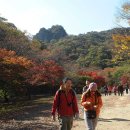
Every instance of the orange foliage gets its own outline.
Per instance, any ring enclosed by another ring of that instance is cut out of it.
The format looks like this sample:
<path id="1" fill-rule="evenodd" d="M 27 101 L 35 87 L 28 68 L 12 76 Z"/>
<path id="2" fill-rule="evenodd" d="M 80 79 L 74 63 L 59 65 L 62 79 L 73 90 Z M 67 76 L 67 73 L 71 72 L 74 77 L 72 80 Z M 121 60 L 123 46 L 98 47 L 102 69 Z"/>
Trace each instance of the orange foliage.
<path id="1" fill-rule="evenodd" d="M 0 49 L 0 59 L 3 58 L 10 56 L 11 57 L 15 55 L 15 52 L 13 51 L 9 51 L 5 49 Z"/>
<path id="2" fill-rule="evenodd" d="M 29 67 L 32 63 L 32 61 L 27 59 L 27 58 L 19 56 L 18 57 L 14 51 L 9 51 L 5 49 L 0 49 L 0 59 L 3 60 L 3 63 L 10 64 L 17 64 L 21 65 L 25 67 Z"/>
<path id="3" fill-rule="evenodd" d="M 20 77 L 22 77 L 22 73 L 26 71 L 26 69 L 32 65 L 33 64 L 31 60 L 29 60 L 26 58 L 15 55 L 17 54 L 13 51 L 9 51 L 5 49 L 0 49 L 0 76 L 2 81 L 6 81 L 8 83 L 17 82 L 18 79 L 20 82 Z"/>

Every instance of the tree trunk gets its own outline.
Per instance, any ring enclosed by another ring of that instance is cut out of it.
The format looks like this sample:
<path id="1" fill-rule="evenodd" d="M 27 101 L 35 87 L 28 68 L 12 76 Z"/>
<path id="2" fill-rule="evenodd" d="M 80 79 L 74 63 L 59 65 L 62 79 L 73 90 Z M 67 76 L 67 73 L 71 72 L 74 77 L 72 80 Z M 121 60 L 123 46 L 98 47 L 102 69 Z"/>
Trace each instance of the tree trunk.
<path id="1" fill-rule="evenodd" d="M 8 96 L 6 91 L 5 93 L 4 91 L 4 102 L 7 103 L 9 102 Z"/>
<path id="2" fill-rule="evenodd" d="M 27 88 L 27 92 L 28 100 L 31 100 L 31 90 L 30 92 L 31 88 L 30 87 L 32 86 L 28 85 Z"/>

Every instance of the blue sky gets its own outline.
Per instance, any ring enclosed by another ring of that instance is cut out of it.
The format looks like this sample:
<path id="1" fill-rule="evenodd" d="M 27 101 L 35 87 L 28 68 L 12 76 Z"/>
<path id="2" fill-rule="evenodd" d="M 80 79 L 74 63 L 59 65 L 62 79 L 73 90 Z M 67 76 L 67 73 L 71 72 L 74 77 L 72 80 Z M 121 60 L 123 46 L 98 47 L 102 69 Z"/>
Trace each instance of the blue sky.
<path id="1" fill-rule="evenodd" d="M 117 27 L 116 18 L 117 13 L 118 9 L 125 0 L 0 0 L 0 16 L 8 19 L 8 21 L 14 23 L 19 29 L 23 31 L 26 30 L 33 35 L 37 33 L 38 32 L 40 28 L 45 27 L 46 29 L 51 27 L 53 25 L 62 25 L 67 32 L 68 34 L 72 34 L 76 35 L 86 33 L 92 31 L 98 31 L 107 30 L 112 28 Z"/>

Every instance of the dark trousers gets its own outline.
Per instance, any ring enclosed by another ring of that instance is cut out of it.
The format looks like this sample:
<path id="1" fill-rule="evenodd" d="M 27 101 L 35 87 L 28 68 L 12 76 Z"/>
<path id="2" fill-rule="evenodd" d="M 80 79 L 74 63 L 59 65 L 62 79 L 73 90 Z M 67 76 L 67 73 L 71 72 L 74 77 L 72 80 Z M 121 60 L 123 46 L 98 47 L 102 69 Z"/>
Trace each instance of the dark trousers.
<path id="1" fill-rule="evenodd" d="M 63 117 L 59 117 L 59 120 L 60 126 L 59 130 L 71 130 L 73 123 L 73 116 L 61 116 Z"/>

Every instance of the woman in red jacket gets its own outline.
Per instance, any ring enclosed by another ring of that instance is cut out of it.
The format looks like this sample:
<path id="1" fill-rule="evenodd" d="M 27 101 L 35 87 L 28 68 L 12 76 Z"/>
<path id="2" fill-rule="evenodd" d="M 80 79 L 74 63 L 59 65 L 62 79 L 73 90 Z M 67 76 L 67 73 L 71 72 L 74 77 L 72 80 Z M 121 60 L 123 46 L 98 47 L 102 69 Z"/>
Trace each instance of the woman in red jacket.
<path id="1" fill-rule="evenodd" d="M 84 108 L 84 114 L 85 122 L 87 126 L 88 130 L 95 130 L 97 123 L 101 107 L 102 107 L 102 100 L 101 95 L 97 90 L 97 84 L 93 82 L 94 83 L 90 83 L 89 86 L 88 90 L 82 94 L 81 103 L 81 104 Z M 90 114 L 92 113 L 92 110 L 95 115 Z"/>
<path id="2" fill-rule="evenodd" d="M 54 98 L 54 102 L 52 108 L 52 117 L 54 121 L 55 119 L 55 113 L 57 109 L 58 115 L 58 116 L 60 124 L 60 130 L 71 130 L 73 122 L 73 116 L 78 115 L 79 112 L 77 102 L 76 96 L 74 90 L 72 90 L 72 83 L 71 79 L 67 78 L 66 77 L 63 81 L 63 85 L 60 88 L 56 93 Z"/>

